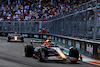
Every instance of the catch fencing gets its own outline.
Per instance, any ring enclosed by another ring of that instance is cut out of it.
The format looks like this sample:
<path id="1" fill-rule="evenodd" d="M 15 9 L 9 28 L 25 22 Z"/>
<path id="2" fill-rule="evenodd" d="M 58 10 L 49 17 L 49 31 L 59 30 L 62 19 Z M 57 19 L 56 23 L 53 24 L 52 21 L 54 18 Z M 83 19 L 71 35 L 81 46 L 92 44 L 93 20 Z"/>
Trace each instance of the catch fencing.
<path id="1" fill-rule="evenodd" d="M 78 6 L 67 11 L 62 12 L 62 13 L 55 17 L 48 19 L 48 20 L 47 24 L 46 21 L 43 26 L 45 26 L 50 29 L 50 30 L 53 34 L 57 34 L 62 35 L 74 37 L 87 39 L 91 39 L 95 40 L 95 39 L 100 37 L 100 6 L 99 2 L 98 4 L 96 0 L 92 0 L 88 2 Z"/>
<path id="2" fill-rule="evenodd" d="M 0 32 L 12 32 L 25 33 L 36 33 L 38 31 L 39 27 L 39 23 L 31 21 L 19 21 L 21 22 L 17 21 L 1 21 L 0 24 Z"/>

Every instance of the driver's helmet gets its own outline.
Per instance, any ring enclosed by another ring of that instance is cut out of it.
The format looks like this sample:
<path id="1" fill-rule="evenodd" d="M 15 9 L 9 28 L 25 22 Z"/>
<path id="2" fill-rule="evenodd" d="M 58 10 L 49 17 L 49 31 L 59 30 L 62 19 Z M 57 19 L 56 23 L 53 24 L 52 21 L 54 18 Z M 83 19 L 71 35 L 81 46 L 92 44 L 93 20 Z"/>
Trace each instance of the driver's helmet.
<path id="1" fill-rule="evenodd" d="M 48 42 L 48 43 L 52 41 L 50 39 L 45 41 Z"/>
<path id="2" fill-rule="evenodd" d="M 19 33 L 15 32 L 14 36 L 18 36 L 18 34 Z"/>
<path id="3" fill-rule="evenodd" d="M 14 33 L 17 34 L 17 32 Z"/>
<path id="4" fill-rule="evenodd" d="M 43 47 L 48 48 L 48 45 L 46 44 L 43 45 L 45 46 Z"/>

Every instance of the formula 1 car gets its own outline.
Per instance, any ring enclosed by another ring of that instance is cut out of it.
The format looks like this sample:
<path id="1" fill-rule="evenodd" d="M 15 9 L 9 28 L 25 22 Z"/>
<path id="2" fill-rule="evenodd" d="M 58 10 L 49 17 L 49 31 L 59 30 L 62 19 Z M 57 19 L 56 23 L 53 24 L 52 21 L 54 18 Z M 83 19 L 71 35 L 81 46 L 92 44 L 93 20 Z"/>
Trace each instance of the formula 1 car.
<path id="1" fill-rule="evenodd" d="M 7 36 L 8 38 L 7 42 L 8 40 L 8 42 L 13 41 L 20 41 L 24 42 L 24 38 L 25 37 L 21 36 L 21 34 L 11 34 Z"/>
<path id="2" fill-rule="evenodd" d="M 25 55 L 26 57 L 30 57 L 34 56 L 39 59 L 39 61 L 43 62 L 41 61 L 53 60 L 61 61 L 70 60 L 73 64 L 73 62 L 76 63 L 77 62 L 79 57 L 79 53 L 77 49 L 73 48 L 72 47 L 69 51 L 69 55 L 66 55 L 63 51 L 63 49 L 59 48 L 59 46 L 53 43 L 49 43 L 50 44 L 48 45 L 50 46 L 46 46 L 45 44 L 47 44 L 48 44 L 46 41 L 46 43 L 44 42 L 45 43 L 44 45 L 41 46 L 33 48 L 35 47 L 32 45 L 26 45 L 25 48 Z"/>

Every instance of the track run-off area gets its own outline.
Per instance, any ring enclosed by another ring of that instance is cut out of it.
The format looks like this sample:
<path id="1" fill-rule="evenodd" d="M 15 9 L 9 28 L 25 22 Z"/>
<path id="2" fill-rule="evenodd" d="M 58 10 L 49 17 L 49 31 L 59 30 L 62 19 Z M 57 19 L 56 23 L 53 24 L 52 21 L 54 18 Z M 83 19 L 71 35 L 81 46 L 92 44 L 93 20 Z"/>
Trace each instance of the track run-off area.
<path id="1" fill-rule="evenodd" d="M 97 67 L 97 66 L 82 62 L 83 61 L 79 61 L 75 64 L 73 64 L 69 62 L 56 62 L 52 61 L 48 62 L 39 62 L 39 60 L 32 57 L 25 57 L 24 54 L 24 47 L 26 44 L 30 44 L 30 40 L 32 39 L 27 38 L 26 37 L 25 42 L 7 42 L 7 37 L 0 37 L 0 67 Z M 39 46 L 43 44 L 40 43 L 35 43 L 34 46 Z"/>

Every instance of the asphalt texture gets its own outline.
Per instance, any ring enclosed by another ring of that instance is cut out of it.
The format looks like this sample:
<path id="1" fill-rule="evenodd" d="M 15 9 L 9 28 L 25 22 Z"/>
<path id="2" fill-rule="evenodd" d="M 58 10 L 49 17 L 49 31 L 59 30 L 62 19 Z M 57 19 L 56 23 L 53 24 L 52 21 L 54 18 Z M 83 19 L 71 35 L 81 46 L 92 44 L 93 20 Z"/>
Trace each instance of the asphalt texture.
<path id="1" fill-rule="evenodd" d="M 85 63 L 81 61 L 79 61 L 75 64 L 73 64 L 67 61 L 65 62 L 50 61 L 46 62 L 39 62 L 39 60 L 32 57 L 25 57 L 24 54 L 24 48 L 25 44 L 30 44 L 30 39 L 25 39 L 25 42 L 7 42 L 7 37 L 0 37 L 0 67 L 98 67 L 87 63 Z M 43 44 L 40 43 L 34 43 L 34 46 L 39 46 Z"/>

